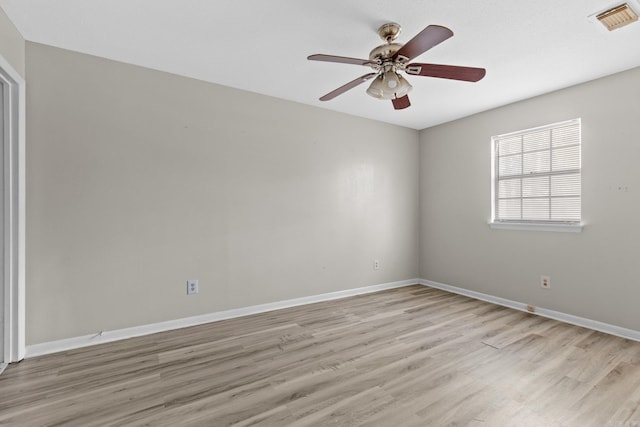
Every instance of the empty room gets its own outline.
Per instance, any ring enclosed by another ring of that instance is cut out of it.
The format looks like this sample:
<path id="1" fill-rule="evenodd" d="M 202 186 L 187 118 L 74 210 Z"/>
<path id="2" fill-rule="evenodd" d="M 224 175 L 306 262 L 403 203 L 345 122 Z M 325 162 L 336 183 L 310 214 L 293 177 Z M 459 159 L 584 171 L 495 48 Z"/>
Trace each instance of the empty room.
<path id="1" fill-rule="evenodd" d="M 0 425 L 15 426 L 640 426 L 640 233 L 632 227 L 640 224 L 640 1 L 593 0 L 486 2 L 418 1 L 161 1 L 0 0 L 0 133 L 2 137 L 2 290 L 0 294 Z"/>

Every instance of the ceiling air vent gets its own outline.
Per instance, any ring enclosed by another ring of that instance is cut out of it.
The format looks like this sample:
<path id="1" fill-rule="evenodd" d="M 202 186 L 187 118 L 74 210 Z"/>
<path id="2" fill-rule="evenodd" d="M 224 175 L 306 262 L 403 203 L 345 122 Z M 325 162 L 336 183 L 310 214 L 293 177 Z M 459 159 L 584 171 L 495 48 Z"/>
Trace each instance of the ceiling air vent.
<path id="1" fill-rule="evenodd" d="M 597 15 L 596 18 L 610 31 L 614 30 L 638 20 L 638 16 L 629 5 L 625 3 L 603 12 Z"/>

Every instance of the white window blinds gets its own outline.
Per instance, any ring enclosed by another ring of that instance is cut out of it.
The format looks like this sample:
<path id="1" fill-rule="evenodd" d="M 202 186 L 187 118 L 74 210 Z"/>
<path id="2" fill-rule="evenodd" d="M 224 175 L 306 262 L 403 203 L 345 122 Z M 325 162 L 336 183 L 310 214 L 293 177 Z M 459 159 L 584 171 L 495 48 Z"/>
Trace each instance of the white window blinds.
<path id="1" fill-rule="evenodd" d="M 493 137 L 494 168 L 493 209 L 495 222 L 575 224 L 581 222 L 581 138 L 580 119 Z"/>

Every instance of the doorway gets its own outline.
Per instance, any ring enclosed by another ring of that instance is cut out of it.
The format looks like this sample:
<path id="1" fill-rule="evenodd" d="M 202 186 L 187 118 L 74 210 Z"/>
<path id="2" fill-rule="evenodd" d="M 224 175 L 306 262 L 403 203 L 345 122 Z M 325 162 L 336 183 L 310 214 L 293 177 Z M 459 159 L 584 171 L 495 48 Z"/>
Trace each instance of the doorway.
<path id="1" fill-rule="evenodd" d="M 0 355 L 2 355 L 0 359 L 0 373 L 9 361 L 6 357 L 4 348 L 5 348 L 5 319 L 5 294 L 8 289 L 3 289 L 3 292 L 0 292 Z M 5 108 L 4 83 L 0 83 L 0 107 L 0 138 L 1 147 L 4 147 L 6 139 L 5 130 Z M 4 188 L 4 150 L 0 150 L 0 188 Z M 0 247 L 0 259 L 4 259 L 4 249 L 6 245 L 4 231 L 4 227 L 0 227 L 0 240 L 4 243 Z M 0 198 L 0 224 L 4 224 L 4 198 Z M 0 263 L 0 277 L 4 277 L 4 263 Z"/>
<path id="2" fill-rule="evenodd" d="M 25 279 L 24 250 L 25 232 L 24 225 L 25 203 L 25 170 L 24 166 L 25 144 L 25 84 L 23 79 L 4 58 L 0 56 L 0 187 L 2 195 L 0 199 L 0 236 L 2 243 L 0 250 L 0 371 L 9 363 L 21 360 L 25 354 Z"/>

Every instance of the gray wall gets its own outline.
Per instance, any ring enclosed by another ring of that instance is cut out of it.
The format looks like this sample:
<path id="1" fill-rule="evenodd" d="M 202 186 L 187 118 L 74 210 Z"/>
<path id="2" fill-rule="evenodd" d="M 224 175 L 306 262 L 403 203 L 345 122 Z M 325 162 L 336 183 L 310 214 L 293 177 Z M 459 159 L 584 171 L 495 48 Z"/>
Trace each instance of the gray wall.
<path id="1" fill-rule="evenodd" d="M 36 343 L 281 300 L 413 278 L 418 276 L 419 133 L 411 130 L 28 42 L 26 52 L 27 76 L 27 345 Z M 200 279 L 200 294 L 186 297 L 185 280 Z M 373 271 L 373 259 L 380 259 L 381 270 Z"/>
<path id="2" fill-rule="evenodd" d="M 25 75 L 25 42 L 21 35 L 2 9 L 0 7 L 0 53 L 11 65 L 23 78 Z"/>
<path id="3" fill-rule="evenodd" d="M 640 330 L 638 303 L 640 299 L 640 168 L 637 163 L 640 158 L 640 68 L 608 77 L 421 131 L 421 277 L 427 279 L 625 327 Z M 581 234 L 525 231 L 491 230 L 487 224 L 490 218 L 490 136 L 579 117 L 582 117 L 583 215 L 586 225 Z M 551 275 L 552 289 L 544 290 L 539 287 L 539 275 Z M 619 186 L 626 186 L 628 191 L 616 191 Z"/>
<path id="4" fill-rule="evenodd" d="M 416 277 L 420 277 L 638 330 L 637 302 L 640 297 L 637 282 L 639 183 L 640 68 L 422 131 L 410 130 L 32 43 L 26 44 L 28 118 L 27 165 L 27 344 L 31 344 L 223 310 Z M 487 225 L 490 214 L 490 136 L 577 117 L 583 118 L 583 215 L 587 225 L 581 234 L 492 230 Z M 200 295 L 186 297 L 184 283 L 189 278 L 200 279 Z M 20 48 L 14 43 L 9 50 L 0 43 L 0 52 L 20 66 Z M 540 274 L 552 276 L 552 290 L 542 290 L 539 286 Z M 381 270 L 372 271 L 373 258 L 381 260 Z M 0 32 L 7 29 L 0 15 Z"/>

